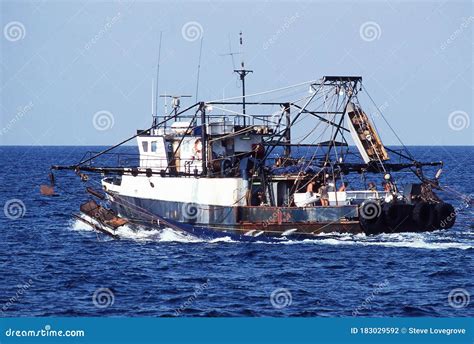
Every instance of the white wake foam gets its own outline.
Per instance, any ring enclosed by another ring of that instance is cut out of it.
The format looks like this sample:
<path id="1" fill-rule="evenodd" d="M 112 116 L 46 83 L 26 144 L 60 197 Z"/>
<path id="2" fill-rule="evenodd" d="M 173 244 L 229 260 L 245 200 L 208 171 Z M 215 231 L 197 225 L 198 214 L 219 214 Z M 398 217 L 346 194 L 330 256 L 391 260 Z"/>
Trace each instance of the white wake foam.
<path id="1" fill-rule="evenodd" d="M 239 242 L 232 239 L 228 236 L 227 236 L 225 237 L 224 237 L 213 239 L 208 242 L 212 243 L 234 243 Z"/>
<path id="2" fill-rule="evenodd" d="M 366 236 L 365 234 L 331 233 L 325 233 L 319 234 L 315 239 L 295 240 L 283 240 L 276 242 L 256 242 L 263 244 L 276 244 L 297 245 L 304 244 L 348 246 L 352 245 L 365 246 L 403 247 L 410 248 L 435 250 L 444 249 L 470 249 L 474 248 L 472 240 L 466 240 L 460 241 L 456 238 L 450 236 L 448 232 L 442 232 L 420 233 L 404 233 L 382 234 L 374 236 Z M 228 237 L 224 237 L 210 240 L 205 240 L 194 236 L 187 233 L 174 230 L 170 228 L 158 229 L 147 229 L 140 227 L 133 228 L 127 225 L 119 228 L 116 233 L 122 238 L 139 241 L 171 242 L 188 243 L 240 243 Z M 87 235 L 91 235 L 97 232 L 85 223 L 76 219 L 71 226 L 71 230 L 82 232 Z"/>
<path id="3" fill-rule="evenodd" d="M 205 241 L 187 233 L 176 231 L 170 228 L 156 229 L 150 229 L 138 226 L 132 227 L 128 225 L 120 226 L 116 231 L 116 233 L 120 238 L 139 241 L 173 242 L 192 243 Z M 76 231 L 83 232 L 88 235 L 92 235 L 91 232 L 95 233 L 99 233 L 89 225 L 77 219 L 75 219 L 71 226 L 71 230 Z M 101 233 L 99 234 L 104 236 L 106 235 Z"/>
<path id="4" fill-rule="evenodd" d="M 77 219 L 74 219 L 71 223 L 71 230 L 76 231 L 82 232 L 85 231 L 90 232 L 94 232 L 94 229 L 90 226 L 83 222 Z"/>
<path id="5" fill-rule="evenodd" d="M 400 247 L 437 250 L 438 249 L 474 249 L 473 242 L 457 242 L 455 238 L 451 238 L 445 235 L 440 237 L 438 233 L 404 233 L 382 234 L 374 236 L 367 236 L 364 234 L 353 235 L 349 234 L 331 233 L 327 234 L 319 234 L 317 239 L 307 239 L 300 241 L 289 240 L 283 244 L 298 244 L 303 243 L 307 244 L 346 245 L 373 246 Z"/>

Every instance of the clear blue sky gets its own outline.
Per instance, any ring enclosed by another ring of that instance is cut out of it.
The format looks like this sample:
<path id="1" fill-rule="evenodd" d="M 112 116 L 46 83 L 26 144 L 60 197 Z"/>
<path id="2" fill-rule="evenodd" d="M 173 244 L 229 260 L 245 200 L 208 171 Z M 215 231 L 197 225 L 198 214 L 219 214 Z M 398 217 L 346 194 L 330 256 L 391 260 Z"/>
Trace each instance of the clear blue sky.
<path id="1" fill-rule="evenodd" d="M 199 50 L 199 40 L 191 41 L 195 36 L 183 36 L 183 26 L 190 21 L 204 38 L 200 91 L 201 100 L 240 95 L 230 57 L 220 55 L 229 51 L 228 34 L 236 50 L 239 30 L 244 32 L 246 65 L 256 72 L 248 78 L 248 92 L 252 93 L 318 78 L 324 75 L 346 74 L 363 76 L 365 85 L 406 144 L 423 145 L 470 145 L 474 144 L 473 101 L 473 4 L 470 0 L 434 2 L 344 1 L 265 2 L 247 1 L 224 2 L 62 1 L 0 1 L 1 54 L 0 95 L 0 144 L 17 145 L 110 145 L 150 125 L 150 106 L 151 80 L 155 74 L 159 32 L 163 31 L 160 93 L 195 94 L 196 72 Z M 92 119 L 98 111 L 109 111 L 113 117 L 113 125 L 106 130 L 96 130 Z M 397 143 L 392 134 L 382 137 L 386 144 Z"/>

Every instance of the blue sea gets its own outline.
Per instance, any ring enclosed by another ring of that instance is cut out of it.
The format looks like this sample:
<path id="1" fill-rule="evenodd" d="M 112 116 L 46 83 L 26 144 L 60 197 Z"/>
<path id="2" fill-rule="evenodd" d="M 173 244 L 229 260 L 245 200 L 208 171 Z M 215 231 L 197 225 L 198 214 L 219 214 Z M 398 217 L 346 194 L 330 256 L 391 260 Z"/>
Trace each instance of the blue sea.
<path id="1" fill-rule="evenodd" d="M 75 164 L 89 151 L 98 151 L 105 147 L 0 147 L 0 199 L 2 208 L 0 214 L 0 317 L 31 316 L 123 316 L 274 317 L 335 317 L 350 316 L 455 317 L 474 316 L 474 233 L 472 204 L 464 200 L 474 193 L 473 147 L 408 147 L 414 155 L 425 161 L 443 160 L 445 164 L 441 182 L 450 190 L 439 195 L 455 206 L 458 213 L 457 223 L 452 229 L 430 233 L 385 234 L 374 236 L 339 234 L 326 234 L 311 240 L 276 243 L 243 243 L 224 239 L 208 241 L 179 234 L 169 229 L 138 232 L 126 227 L 120 231 L 122 240 L 115 240 L 95 232 L 73 218 L 81 203 L 89 198 L 84 190 L 85 186 L 73 172 L 56 172 L 57 197 L 40 196 L 39 186 L 47 183 L 50 164 Z M 100 176 L 91 176 L 90 182 L 99 183 Z M 124 147 L 128 151 L 134 151 L 135 147 Z"/>

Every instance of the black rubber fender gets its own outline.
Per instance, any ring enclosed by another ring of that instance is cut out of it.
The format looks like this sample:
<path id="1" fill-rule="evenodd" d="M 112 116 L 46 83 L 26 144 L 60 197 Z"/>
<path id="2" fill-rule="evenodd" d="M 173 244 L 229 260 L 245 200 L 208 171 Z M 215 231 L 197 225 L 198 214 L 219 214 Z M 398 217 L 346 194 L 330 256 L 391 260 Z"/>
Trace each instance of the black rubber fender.
<path id="1" fill-rule="evenodd" d="M 366 234 L 371 235 L 379 234 L 382 233 L 386 232 L 386 228 L 387 228 L 384 218 L 383 214 L 381 213 L 378 217 L 372 220 L 368 220 L 361 217 L 359 220 L 361 226 Z"/>
<path id="2" fill-rule="evenodd" d="M 435 223 L 436 228 L 441 229 L 447 229 L 452 228 L 454 224 L 456 219 L 456 212 L 454 208 L 451 204 L 442 202 L 435 205 L 434 210 L 434 211 L 436 215 L 436 225 Z"/>
<path id="3" fill-rule="evenodd" d="M 380 203 L 372 200 L 369 200 L 362 203 L 359 207 L 359 222 L 365 233 L 370 235 L 374 234 L 378 234 L 384 232 L 386 227 L 382 210 Z"/>
<path id="4" fill-rule="evenodd" d="M 420 202 L 415 205 L 415 206 L 413 210 L 412 217 L 413 221 L 419 226 L 423 229 L 427 228 L 430 225 L 432 208 L 429 203 L 424 202 Z"/>
<path id="5" fill-rule="evenodd" d="M 429 215 L 429 220 L 427 224 L 427 230 L 431 231 L 439 229 L 439 227 L 436 210 L 435 209 L 435 204 L 429 204 L 430 211 Z"/>
<path id="6" fill-rule="evenodd" d="M 402 232 L 407 231 L 409 226 L 411 222 L 412 214 L 412 206 L 408 204 L 389 203 L 384 205 L 383 211 L 388 228 L 387 232 Z"/>

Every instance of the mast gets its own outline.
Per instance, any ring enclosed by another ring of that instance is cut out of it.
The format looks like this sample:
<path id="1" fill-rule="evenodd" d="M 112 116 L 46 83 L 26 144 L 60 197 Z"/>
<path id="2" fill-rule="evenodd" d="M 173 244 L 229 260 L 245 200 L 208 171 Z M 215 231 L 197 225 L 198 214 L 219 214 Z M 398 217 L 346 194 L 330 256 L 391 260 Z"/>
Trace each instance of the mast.
<path id="1" fill-rule="evenodd" d="M 245 69 L 244 60 L 243 56 L 242 58 L 241 63 L 241 69 L 237 69 L 233 71 L 238 74 L 239 74 L 241 82 L 242 82 L 242 112 L 244 116 L 244 126 L 246 126 L 246 116 L 245 118 L 246 112 L 245 89 L 245 78 L 249 73 L 253 73 L 253 70 L 249 70 Z M 242 50 L 243 45 L 242 30 L 240 33 L 240 46 L 242 57 L 243 55 Z"/>
<path id="2" fill-rule="evenodd" d="M 285 145 L 285 149 L 284 151 L 286 159 L 291 157 L 291 122 L 290 107 L 290 103 L 284 103 L 282 105 L 286 120 L 286 126 L 285 133 L 284 133 L 287 145 Z"/>
<path id="3" fill-rule="evenodd" d="M 323 79 L 323 85 L 327 82 L 331 85 L 335 85 L 340 88 L 343 87 L 345 90 L 348 85 L 349 87 L 349 92 L 344 91 L 344 99 L 347 97 L 340 119 L 336 126 L 336 129 L 329 142 L 330 142 L 325 158 L 325 162 L 329 162 L 330 158 L 330 154 L 333 147 L 336 149 L 335 144 L 337 136 L 342 129 L 344 120 L 348 107 L 351 102 L 352 98 L 357 94 L 357 90 L 358 84 L 362 82 L 362 78 L 359 76 L 325 76 Z"/>
<path id="4" fill-rule="evenodd" d="M 201 141 L 202 149 L 201 147 L 202 167 L 202 173 L 203 175 L 207 175 L 207 127 L 206 118 L 205 103 L 201 101 L 200 105 L 201 119 Z"/>
<path id="5" fill-rule="evenodd" d="M 159 95 L 158 91 L 159 79 L 160 65 L 161 53 L 162 33 L 161 31 L 160 33 L 160 37 L 158 54 L 157 69 L 156 79 L 156 83 L 155 96 L 154 94 L 155 99 L 154 114 L 152 110 L 153 121 L 153 125 L 157 125 L 158 109 L 158 99 Z"/>
<path id="6" fill-rule="evenodd" d="M 200 78 L 200 74 L 201 60 L 202 54 L 203 38 L 201 38 L 200 47 L 199 57 L 197 69 L 197 75 L 196 88 L 195 103 L 199 102 L 198 101 L 199 83 Z"/>
<path id="7" fill-rule="evenodd" d="M 155 98 L 154 83 L 154 79 L 152 79 L 151 97 L 151 112 L 153 120 L 153 124 L 155 124 L 155 115 L 154 111 L 155 109 L 154 102 Z"/>

